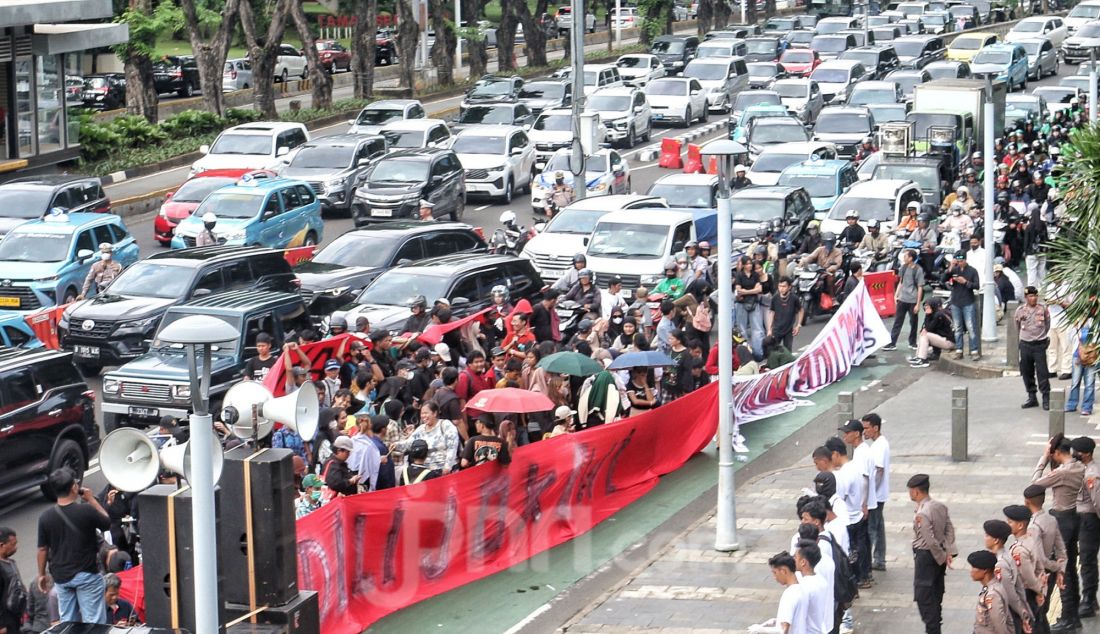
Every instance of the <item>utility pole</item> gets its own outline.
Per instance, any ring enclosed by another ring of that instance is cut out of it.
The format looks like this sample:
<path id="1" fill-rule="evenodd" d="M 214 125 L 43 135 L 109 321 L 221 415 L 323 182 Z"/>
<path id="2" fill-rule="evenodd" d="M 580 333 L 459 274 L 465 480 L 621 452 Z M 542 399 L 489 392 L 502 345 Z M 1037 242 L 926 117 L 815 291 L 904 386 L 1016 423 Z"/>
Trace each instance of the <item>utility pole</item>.
<path id="1" fill-rule="evenodd" d="M 993 280 L 994 236 L 994 181 L 996 173 L 996 159 L 994 153 L 995 110 L 993 100 L 993 86 L 991 78 L 987 78 L 986 91 L 986 101 L 983 107 L 983 132 L 984 140 L 983 155 L 985 159 L 984 186 L 984 243 L 986 255 L 983 265 L 982 293 L 983 297 L 981 342 L 997 342 L 995 284 Z"/>
<path id="2" fill-rule="evenodd" d="M 581 140 L 584 131 L 581 122 L 581 116 L 584 110 L 584 24 L 585 9 L 584 0 L 571 0 L 571 8 L 573 23 L 570 30 L 572 75 L 572 122 L 573 138 L 570 156 L 570 170 L 574 177 L 574 199 L 580 200 L 585 198 L 586 191 L 585 148 Z"/>
<path id="3" fill-rule="evenodd" d="M 455 70 L 461 69 L 462 65 L 462 27 L 461 0 L 455 0 L 455 8 L 454 12 L 455 18 L 456 39 L 455 62 Z M 456 81 L 459 79 L 456 76 Z"/>

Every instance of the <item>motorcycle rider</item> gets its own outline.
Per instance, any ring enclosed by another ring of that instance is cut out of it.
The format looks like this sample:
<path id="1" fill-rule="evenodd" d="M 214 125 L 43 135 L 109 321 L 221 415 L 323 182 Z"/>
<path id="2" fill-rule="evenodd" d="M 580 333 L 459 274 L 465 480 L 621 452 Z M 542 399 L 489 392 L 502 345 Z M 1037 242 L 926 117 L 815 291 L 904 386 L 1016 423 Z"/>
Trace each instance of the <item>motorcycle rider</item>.
<path id="1" fill-rule="evenodd" d="M 831 232 L 823 232 L 821 246 L 817 247 L 813 252 L 806 255 L 801 258 L 800 263 L 803 267 L 813 264 L 817 264 L 832 276 L 840 267 L 843 261 L 843 255 L 840 249 L 836 249 L 837 237 Z"/>
<path id="2" fill-rule="evenodd" d="M 654 287 L 653 293 L 659 295 L 664 295 L 667 299 L 674 300 L 679 299 L 686 292 L 686 287 L 682 279 L 679 278 L 679 274 L 678 267 L 675 261 L 669 260 L 664 267 L 665 278 Z"/>
<path id="3" fill-rule="evenodd" d="M 924 269 L 927 277 L 933 271 L 936 255 L 936 249 L 939 239 L 939 235 L 935 228 L 931 226 L 931 216 L 927 214 L 921 214 L 918 219 L 918 228 L 909 234 L 908 241 L 919 243 L 920 263 Z"/>
<path id="4" fill-rule="evenodd" d="M 562 299 L 568 301 L 576 301 L 587 313 L 599 316 L 601 311 L 601 295 L 600 291 L 594 282 L 594 276 L 590 269 L 585 268 L 578 271 L 578 280 L 566 294 Z"/>
<path id="5" fill-rule="evenodd" d="M 562 293 L 568 292 L 577 282 L 579 270 L 586 268 L 586 256 L 582 253 L 577 253 L 572 257 L 573 267 L 565 271 L 562 276 L 553 284 L 552 288 Z"/>
<path id="6" fill-rule="evenodd" d="M 409 300 L 408 305 L 411 313 L 404 325 L 402 332 L 411 333 L 422 333 L 430 322 L 430 317 L 427 311 L 427 298 L 423 295 L 418 295 Z"/>
<path id="7" fill-rule="evenodd" d="M 574 188 L 565 182 L 565 177 L 564 172 L 559 170 L 555 172 L 555 181 L 549 194 L 548 199 L 552 204 L 547 206 L 546 211 L 548 216 L 553 217 L 555 209 L 561 209 L 567 206 L 573 202 L 575 193 Z"/>
<path id="8" fill-rule="evenodd" d="M 217 216 L 212 212 L 205 212 L 201 218 L 205 228 L 196 236 L 196 246 L 213 246 L 218 244 L 218 240 L 214 233 L 214 228 L 217 222 Z"/>
<path id="9" fill-rule="evenodd" d="M 963 185 L 958 187 L 955 191 L 946 196 L 941 207 L 941 211 L 949 211 L 953 205 L 957 203 L 961 204 L 965 213 L 970 213 L 974 208 L 976 203 L 970 195 L 969 187 Z"/>
<path id="10" fill-rule="evenodd" d="M 918 220 L 917 216 L 920 208 L 920 204 L 915 201 L 910 201 L 907 205 L 905 212 L 905 216 L 898 224 L 895 233 L 900 236 L 907 236 L 918 227 Z"/>
<path id="11" fill-rule="evenodd" d="M 780 259 L 785 258 L 794 250 L 789 235 L 785 230 L 784 224 L 781 218 L 776 217 L 769 221 L 769 241 L 775 248 L 769 248 L 769 257 L 777 262 Z"/>
<path id="12" fill-rule="evenodd" d="M 879 150 L 875 147 L 873 138 L 870 136 L 863 137 L 863 139 L 857 151 L 854 162 L 858 164 L 869 157 Z"/>
<path id="13" fill-rule="evenodd" d="M 735 176 L 730 185 L 732 191 L 736 191 L 754 185 L 746 176 L 747 171 L 745 166 L 740 164 L 735 166 L 734 173 L 735 171 Z"/>
<path id="14" fill-rule="evenodd" d="M 1032 181 L 1028 189 L 1032 200 L 1036 203 L 1043 205 L 1046 201 L 1051 188 L 1045 181 L 1044 174 L 1040 171 L 1036 170 L 1032 176 Z"/>
<path id="15" fill-rule="evenodd" d="M 973 219 L 968 215 L 964 213 L 964 206 L 959 202 L 954 202 L 950 208 L 950 215 L 943 221 L 942 226 L 944 231 L 954 231 L 958 233 L 961 239 L 966 240 L 970 237 L 973 232 L 975 227 Z"/>
<path id="16" fill-rule="evenodd" d="M 803 256 L 812 253 L 821 246 L 822 242 L 820 230 L 820 222 L 817 220 L 811 220 L 807 226 L 806 232 L 802 239 L 801 245 L 798 251 L 798 256 Z"/>
<path id="17" fill-rule="evenodd" d="M 881 233 L 881 223 L 878 219 L 873 219 L 868 222 L 868 228 L 867 233 L 857 248 L 871 250 L 874 254 L 874 258 L 876 262 L 883 260 L 887 257 L 889 248 L 889 239 L 887 235 Z"/>
<path id="18" fill-rule="evenodd" d="M 859 212 L 854 209 L 849 209 L 845 216 L 847 225 L 841 232 L 839 238 L 840 242 L 854 247 L 860 243 L 866 233 L 864 229 L 859 223 Z"/>
<path id="19" fill-rule="evenodd" d="M 485 317 L 486 321 L 489 325 L 487 335 L 491 336 L 494 342 L 500 342 L 507 334 L 506 323 L 514 308 L 509 300 L 509 290 L 503 285 L 497 284 L 491 290 L 492 303 Z"/>

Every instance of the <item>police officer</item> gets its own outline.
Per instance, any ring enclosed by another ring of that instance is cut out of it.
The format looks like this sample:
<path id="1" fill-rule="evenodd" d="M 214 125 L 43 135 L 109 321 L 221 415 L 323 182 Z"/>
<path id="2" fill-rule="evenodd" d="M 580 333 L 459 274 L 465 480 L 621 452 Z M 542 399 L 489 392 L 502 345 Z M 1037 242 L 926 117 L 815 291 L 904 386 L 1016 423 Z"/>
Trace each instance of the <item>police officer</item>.
<path id="1" fill-rule="evenodd" d="M 422 221 L 434 221 L 435 219 L 433 214 L 434 204 L 425 199 L 421 199 L 419 203 L 418 218 Z"/>
<path id="2" fill-rule="evenodd" d="M 1044 410 L 1049 409 L 1049 399 L 1050 385 L 1046 354 L 1049 343 L 1050 317 L 1048 307 L 1038 302 L 1038 289 L 1034 286 L 1028 286 L 1025 290 L 1025 304 L 1016 308 L 1014 319 L 1019 335 L 1020 370 L 1027 394 L 1027 401 L 1020 407 L 1025 408 L 1037 407 L 1039 403 L 1036 397 L 1037 390 L 1042 396 L 1042 405 Z"/>
<path id="3" fill-rule="evenodd" d="M 916 508 L 913 525 L 914 538 L 912 543 L 914 555 L 914 598 L 927 634 L 940 634 L 942 625 L 942 603 L 946 569 L 957 554 L 954 529 L 947 507 L 929 496 L 930 480 L 928 474 L 918 474 L 911 477 L 907 483 L 910 499 L 916 503 Z M 990 571 L 994 568 L 996 557 L 989 553 L 993 561 L 989 566 Z"/>
<path id="4" fill-rule="evenodd" d="M 1058 527 L 1057 520 L 1043 508 L 1045 502 L 1046 492 L 1045 488 L 1032 484 L 1024 488 L 1023 495 L 1026 508 L 1032 513 L 1027 532 L 1037 543 L 1037 551 L 1041 551 L 1043 558 L 1043 567 L 1047 575 L 1047 582 L 1045 590 L 1045 599 L 1036 616 L 1045 624 L 1047 620 L 1046 616 L 1049 611 L 1050 599 L 1055 587 L 1060 585 L 1064 577 L 1065 565 L 1067 559 L 1065 545 Z"/>
<path id="5" fill-rule="evenodd" d="M 1096 442 L 1086 435 L 1071 440 L 1071 446 L 1079 461 L 1085 465 L 1084 482 L 1077 500 L 1077 511 L 1080 523 L 1080 564 L 1081 604 L 1078 611 L 1079 618 L 1095 617 L 1097 609 L 1098 569 L 1097 557 L 1100 550 L 1100 517 L 1097 513 L 1100 508 L 1100 465 L 1092 458 Z"/>
<path id="6" fill-rule="evenodd" d="M 1005 592 L 1001 584 L 996 582 L 995 573 L 997 565 L 996 555 L 986 550 L 972 552 L 967 559 L 971 567 L 970 578 L 983 586 L 978 598 L 973 629 L 973 634 L 1013 634 L 1014 627 Z"/>
<path id="7" fill-rule="evenodd" d="M 985 522 L 983 528 L 986 537 L 985 542 L 986 547 L 997 556 L 998 561 L 995 573 L 995 582 L 1002 585 L 1017 632 L 1023 632 L 1025 623 L 1030 624 L 1026 631 L 1030 631 L 1033 616 L 1028 604 L 1025 586 L 1020 569 L 1009 550 L 1007 542 L 1012 533 L 1012 529 L 1005 521 L 993 519 Z"/>
<path id="8" fill-rule="evenodd" d="M 735 166 L 734 171 L 735 175 L 730 185 L 732 191 L 735 191 L 749 187 L 753 185 L 750 179 L 748 179 L 746 175 L 747 171 L 745 166 L 740 164 Z"/>
<path id="9" fill-rule="evenodd" d="M 1084 482 L 1085 465 L 1073 458 L 1071 442 L 1060 434 L 1051 439 L 1033 473 L 1033 483 L 1050 490 L 1053 498 L 1051 513 L 1057 521 L 1066 548 L 1067 556 L 1064 578 L 1064 586 L 1061 591 L 1062 611 L 1061 617 L 1051 628 L 1052 633 L 1069 632 L 1080 628 L 1077 562 L 1080 522 L 1076 507 L 1077 499 Z M 1045 473 L 1048 466 L 1053 467 L 1049 473 Z"/>
<path id="10" fill-rule="evenodd" d="M 217 216 L 212 212 L 205 212 L 201 218 L 205 228 L 196 236 L 196 246 L 213 246 L 219 244 L 213 230 L 217 222 Z"/>
<path id="11" fill-rule="evenodd" d="M 92 265 L 84 282 L 81 293 L 75 298 L 80 301 L 86 297 L 94 282 L 97 292 L 103 290 L 122 272 L 123 268 L 121 264 L 113 260 L 112 247 L 111 243 L 101 243 L 99 247 L 100 259 Z"/>
<path id="12" fill-rule="evenodd" d="M 569 205 L 574 199 L 574 188 L 565 182 L 564 171 L 557 171 L 555 174 L 555 182 L 549 194 L 549 200 L 553 202 L 554 206 L 547 205 L 546 210 L 548 215 L 552 216 L 554 207 L 559 210 Z"/>
<path id="13" fill-rule="evenodd" d="M 1008 521 L 999 523 L 1004 525 L 1015 538 L 1002 567 L 1011 568 L 1019 581 L 1018 586 L 1024 590 L 1025 607 L 1032 616 L 1030 630 L 1024 630 L 1021 623 L 1017 620 L 1017 632 L 1029 631 L 1035 634 L 1044 634 L 1050 630 L 1039 604 L 1041 599 L 1045 594 L 1045 580 L 1043 548 L 1041 541 L 1027 531 L 1032 514 L 1028 507 L 1021 505 L 1010 505 L 1003 508 L 1003 512 Z"/>

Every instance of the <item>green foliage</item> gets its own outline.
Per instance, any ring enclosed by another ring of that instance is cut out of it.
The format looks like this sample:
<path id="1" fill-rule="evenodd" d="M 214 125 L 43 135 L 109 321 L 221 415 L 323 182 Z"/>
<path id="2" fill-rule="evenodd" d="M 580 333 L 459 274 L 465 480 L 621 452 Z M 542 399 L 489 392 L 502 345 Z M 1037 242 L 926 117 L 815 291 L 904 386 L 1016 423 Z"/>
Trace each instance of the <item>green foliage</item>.
<path id="1" fill-rule="evenodd" d="M 156 58 L 155 45 L 158 37 L 164 34 L 177 32 L 184 27 L 185 19 L 182 10 L 171 1 L 165 0 L 157 5 L 152 14 L 128 8 L 115 18 L 115 22 L 127 24 L 129 28 L 129 40 L 125 43 L 114 46 L 112 49 L 120 59 L 126 60 L 130 55 L 152 59 Z"/>
<path id="2" fill-rule="evenodd" d="M 81 146 L 81 155 L 84 160 L 97 160 L 107 156 L 124 143 L 122 136 L 109 126 L 91 121 L 91 117 L 86 115 L 81 117 L 80 121 L 79 138 Z"/>
<path id="3" fill-rule="evenodd" d="M 138 166 L 152 164 L 197 151 L 200 145 L 211 143 L 218 133 L 213 132 L 197 136 L 170 140 L 158 145 L 146 147 L 135 147 L 113 150 L 110 156 L 94 162 L 87 162 L 82 166 L 82 170 L 95 175 L 104 175 L 133 168 Z"/>
<path id="4" fill-rule="evenodd" d="M 226 125 L 226 120 L 209 111 L 191 110 L 186 110 L 160 123 L 160 128 L 166 133 L 169 138 L 178 139 L 219 130 Z"/>
<path id="5" fill-rule="evenodd" d="M 158 144 L 169 137 L 159 125 L 152 124 L 142 116 L 134 115 L 125 115 L 114 118 L 109 125 L 112 129 L 123 138 L 125 145 L 132 147 L 139 147 Z"/>
<path id="6" fill-rule="evenodd" d="M 225 119 L 229 126 L 233 126 L 246 123 L 257 121 L 261 119 L 261 113 L 251 109 L 235 108 L 228 108 L 225 112 Z"/>

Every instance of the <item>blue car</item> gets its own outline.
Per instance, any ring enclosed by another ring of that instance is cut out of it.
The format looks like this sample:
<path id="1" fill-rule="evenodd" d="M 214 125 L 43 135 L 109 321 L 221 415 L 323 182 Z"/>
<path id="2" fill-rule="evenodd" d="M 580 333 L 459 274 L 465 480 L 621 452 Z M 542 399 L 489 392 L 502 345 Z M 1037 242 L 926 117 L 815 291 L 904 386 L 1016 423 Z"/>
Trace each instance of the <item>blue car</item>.
<path id="1" fill-rule="evenodd" d="M 783 186 L 804 188 L 810 196 L 815 210 L 815 218 L 820 220 L 825 217 L 837 199 L 853 184 L 859 181 L 858 174 L 850 161 L 842 160 L 808 160 L 788 166 L 780 174 L 777 184 Z"/>
<path id="2" fill-rule="evenodd" d="M 0 241 L 0 309 L 28 311 L 73 301 L 79 295 L 91 266 L 98 258 L 98 245 L 105 243 L 112 244 L 113 258 L 125 267 L 139 260 L 139 247 L 120 217 L 111 214 L 76 213 L 52 215 L 18 225 Z"/>
<path id="3" fill-rule="evenodd" d="M 727 120 L 727 126 L 729 133 L 729 138 L 742 144 L 740 138 L 747 137 L 750 123 L 757 118 L 776 117 L 797 119 L 784 105 L 757 105 L 746 108 L 736 120 L 732 117 Z"/>
<path id="4" fill-rule="evenodd" d="M 177 224 L 170 248 L 178 249 L 196 246 L 196 237 L 204 228 L 202 218 L 208 211 L 217 217 L 214 233 L 220 244 L 235 245 L 256 245 L 277 249 L 282 249 L 318 244 L 323 236 L 321 205 L 310 186 L 306 182 L 290 179 L 256 179 L 246 175 L 235 184 L 222 187 L 209 194 L 191 216 Z"/>
<path id="5" fill-rule="evenodd" d="M 0 346 L 12 348 L 34 349 L 43 347 L 43 343 L 39 340 L 24 318 L 23 314 L 18 312 L 0 311 Z"/>
<path id="6" fill-rule="evenodd" d="M 988 76 L 996 80 L 1006 81 L 1008 92 L 1026 87 L 1029 70 L 1029 64 L 1026 50 L 1021 44 L 1003 43 L 997 43 L 985 46 L 976 54 L 970 64 L 971 73 L 973 77 L 983 79 Z"/>

